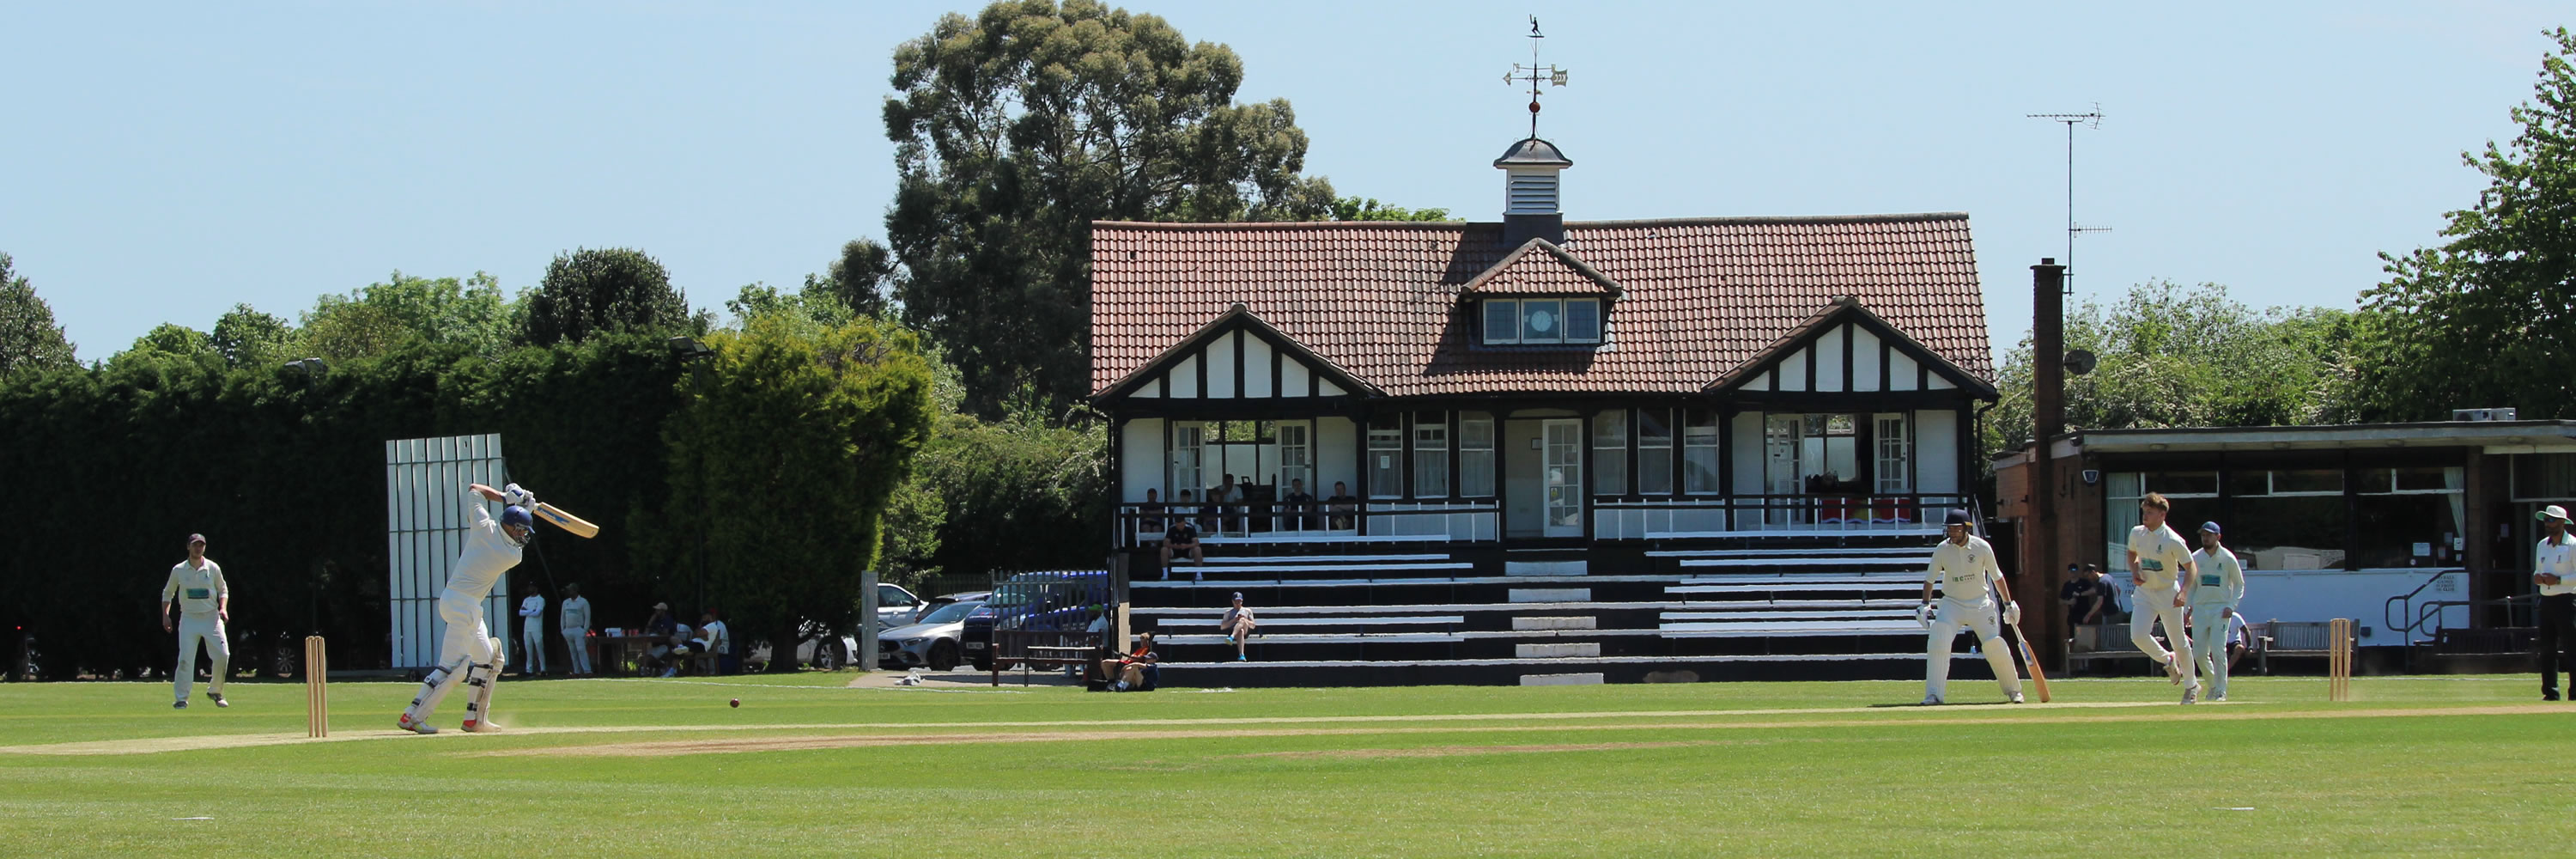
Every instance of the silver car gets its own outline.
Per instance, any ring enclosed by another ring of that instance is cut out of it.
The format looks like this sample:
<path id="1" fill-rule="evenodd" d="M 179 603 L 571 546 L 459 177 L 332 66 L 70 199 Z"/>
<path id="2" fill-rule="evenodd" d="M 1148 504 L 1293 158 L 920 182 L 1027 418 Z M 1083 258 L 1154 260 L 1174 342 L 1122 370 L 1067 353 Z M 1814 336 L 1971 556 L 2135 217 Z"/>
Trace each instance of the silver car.
<path id="1" fill-rule="evenodd" d="M 952 602 L 935 610 L 913 625 L 898 627 L 880 633 L 880 667 L 896 669 L 923 667 L 939 671 L 951 670 L 963 661 L 960 640 L 964 619 L 983 602 Z"/>

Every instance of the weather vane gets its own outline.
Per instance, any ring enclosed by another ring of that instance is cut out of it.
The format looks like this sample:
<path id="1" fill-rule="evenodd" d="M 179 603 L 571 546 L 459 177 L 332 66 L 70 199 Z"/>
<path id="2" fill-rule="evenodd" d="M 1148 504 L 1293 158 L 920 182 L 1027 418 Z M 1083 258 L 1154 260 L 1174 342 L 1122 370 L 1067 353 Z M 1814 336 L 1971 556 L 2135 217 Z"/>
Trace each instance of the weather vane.
<path id="1" fill-rule="evenodd" d="M 1565 86 L 1568 81 L 1568 70 L 1552 65 L 1539 66 L 1538 60 L 1540 40 L 1545 38 L 1534 14 L 1529 17 L 1531 27 L 1529 35 L 1532 49 L 1532 62 L 1526 66 L 1515 64 L 1512 70 L 1504 79 L 1508 86 L 1525 81 L 1529 84 L 1531 100 L 1528 107 L 1531 115 L 1531 137 L 1536 138 L 1536 124 L 1541 107 L 1539 100 L 1541 83 L 1557 86 Z"/>

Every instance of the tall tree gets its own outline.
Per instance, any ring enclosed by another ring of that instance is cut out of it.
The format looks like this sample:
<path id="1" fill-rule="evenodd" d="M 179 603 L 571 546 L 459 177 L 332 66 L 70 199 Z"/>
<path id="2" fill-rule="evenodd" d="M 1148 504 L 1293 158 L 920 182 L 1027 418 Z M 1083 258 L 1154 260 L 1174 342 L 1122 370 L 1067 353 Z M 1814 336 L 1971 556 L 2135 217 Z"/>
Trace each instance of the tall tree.
<path id="1" fill-rule="evenodd" d="M 0 252 L 0 380 L 22 371 L 37 372 L 78 367 L 74 346 L 69 342 L 47 303 L 37 295 L 29 279 L 15 274 L 11 257 Z"/>
<path id="2" fill-rule="evenodd" d="M 752 317 L 741 332 L 717 332 L 706 339 L 714 354 L 680 383 L 685 403 L 667 422 L 671 500 L 662 517 L 663 558 L 689 558 L 703 545 L 708 603 L 724 608 L 744 640 L 765 639 L 774 644 L 772 670 L 793 669 L 793 643 L 806 628 L 854 629 L 862 575 L 876 559 L 887 504 L 931 432 L 931 372 L 914 334 L 868 320 L 814 333 L 781 313 Z"/>
<path id="3" fill-rule="evenodd" d="M 237 368 L 276 365 L 301 357 L 295 353 L 303 343 L 301 332 L 285 319 L 258 311 L 246 304 L 239 304 L 218 319 L 210 335 L 211 346 L 224 356 L 229 366 Z"/>
<path id="4" fill-rule="evenodd" d="M 1334 200 L 1331 207 L 1331 219 L 1337 221 L 1444 221 L 1449 219 L 1449 211 L 1444 208 L 1428 208 L 1412 209 L 1382 204 L 1374 198 L 1341 197 Z"/>
<path id="5" fill-rule="evenodd" d="M 2137 284 L 2112 308 L 2089 299 L 2066 316 L 2066 348 L 2093 351 L 2100 362 L 2092 372 L 2066 378 L 2066 417 L 2069 428 L 2095 429 L 2306 424 L 2338 419 L 2346 386 L 2344 355 L 2352 335 L 2352 314 L 2335 309 L 2274 307 L 2258 311 L 2230 298 L 2224 286 L 2209 283 L 2187 289 L 2169 281 Z M 2026 336 L 2006 358 L 1998 380 L 2002 399 L 1981 423 L 1987 451 L 2014 451 L 2031 438 L 2032 343 Z"/>
<path id="6" fill-rule="evenodd" d="M 407 341 L 461 346 L 484 358 L 497 358 L 512 345 L 515 309 L 502 294 L 496 277 L 480 271 L 468 278 L 422 278 L 396 271 L 384 282 L 371 284 L 346 295 L 323 295 L 304 317 L 304 346 L 322 357 L 343 360 L 386 354 Z"/>
<path id="7" fill-rule="evenodd" d="M 2513 406 L 2526 418 L 2576 418 L 2576 309 L 2576 147 L 2576 38 L 2563 27 L 2545 34 L 2556 41 L 2557 53 L 2543 57 L 2533 102 L 2517 106 L 2509 113 L 2524 130 L 2505 147 L 2490 140 L 2482 153 L 2462 153 L 2464 163 L 2490 179 L 2473 207 L 2448 213 L 2447 243 L 2401 256 L 2382 253 L 2389 279 L 2364 293 L 2356 388 L 2360 416 L 2381 420 L 2439 419 L 2458 407 Z"/>
<path id="8" fill-rule="evenodd" d="M 887 290 L 896 267 L 891 251 L 879 243 L 864 238 L 845 243 L 838 258 L 832 262 L 825 277 L 808 285 L 809 293 L 818 283 L 856 314 L 863 316 L 882 316 L 889 309 L 890 297 Z"/>
<path id="9" fill-rule="evenodd" d="M 899 45 L 884 115 L 900 178 L 887 222 L 890 247 L 907 272 L 894 289 L 907 321 L 926 332 L 966 374 L 970 408 L 991 415 L 1022 386 L 1060 404 L 1087 393 L 1088 223 L 1094 220 L 1222 221 L 1319 219 L 1334 201 L 1328 182 L 1299 176 L 1307 141 L 1285 99 L 1241 106 L 1232 102 L 1243 75 L 1240 59 L 1225 45 L 1188 41 L 1164 20 L 1086 0 L 1003 0 L 973 16 L 946 14 L 927 34 Z"/>
<path id="10" fill-rule="evenodd" d="M 528 298 L 524 336 L 536 346 L 578 341 L 601 331 L 631 331 L 649 333 L 687 328 L 691 318 L 685 298 L 672 286 L 667 270 L 650 256 L 632 249 L 581 249 L 555 257 L 539 287 Z"/>

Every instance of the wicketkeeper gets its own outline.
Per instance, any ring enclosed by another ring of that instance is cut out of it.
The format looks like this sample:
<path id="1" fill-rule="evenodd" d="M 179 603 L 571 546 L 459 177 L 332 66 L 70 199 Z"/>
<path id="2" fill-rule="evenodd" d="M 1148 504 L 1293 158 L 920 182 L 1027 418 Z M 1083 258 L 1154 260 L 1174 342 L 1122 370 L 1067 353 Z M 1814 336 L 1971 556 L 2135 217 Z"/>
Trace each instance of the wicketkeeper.
<path id="1" fill-rule="evenodd" d="M 2002 596 L 2002 614 L 2010 622 L 2017 622 L 2020 613 L 1997 563 L 1991 544 L 1971 533 L 1971 518 L 1967 511 L 1953 509 L 1945 519 L 1945 540 L 1936 547 L 1925 580 L 1916 620 L 1929 629 L 1925 706 L 1944 704 L 1955 639 L 1963 624 L 1974 631 L 1982 652 L 2010 703 L 2023 703 L 2019 672 L 2008 646 L 1999 635 L 1995 600 L 1989 596 L 1989 585 Z M 1943 596 L 1936 616 L 1932 603 L 1935 583 L 1939 584 Z"/>
<path id="2" fill-rule="evenodd" d="M 445 630 L 438 664 L 424 680 L 420 691 L 398 720 L 398 728 L 428 735 L 437 731 L 427 722 L 439 703 L 461 678 L 471 689 L 462 728 L 472 733 L 487 728 L 490 697 L 504 661 L 502 649 L 487 631 L 483 602 L 506 572 L 522 560 L 522 550 L 532 533 L 534 496 L 514 483 L 499 491 L 479 483 L 469 485 L 466 505 L 473 521 L 467 541 L 440 596 L 438 608 Z M 495 522 L 484 505 L 487 500 L 505 504 L 501 518 Z"/>

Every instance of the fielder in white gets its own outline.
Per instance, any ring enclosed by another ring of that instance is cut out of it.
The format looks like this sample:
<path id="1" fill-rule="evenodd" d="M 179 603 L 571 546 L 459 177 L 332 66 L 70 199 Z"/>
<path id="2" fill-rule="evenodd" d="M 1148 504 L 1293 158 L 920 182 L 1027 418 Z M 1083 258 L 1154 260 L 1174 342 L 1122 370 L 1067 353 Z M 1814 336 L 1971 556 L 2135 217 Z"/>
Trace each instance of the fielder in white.
<path id="1" fill-rule="evenodd" d="M 488 635 L 482 603 L 506 571 L 518 564 L 534 523 L 528 508 L 535 503 L 533 495 L 511 483 L 505 492 L 480 484 L 470 484 L 466 504 L 473 522 L 463 551 L 455 563 L 437 607 L 445 628 L 439 663 L 425 679 L 420 691 L 397 721 L 400 729 L 426 734 L 437 732 L 428 722 L 442 698 L 461 680 L 472 688 L 461 728 L 472 733 L 484 729 L 490 698 L 505 657 L 501 647 Z M 505 503 L 501 519 L 495 521 L 484 506 L 485 500 Z"/>
<path id="2" fill-rule="evenodd" d="M 564 597 L 558 609 L 559 633 L 567 646 L 571 671 L 575 676 L 586 676 L 594 673 L 589 658 L 587 640 L 591 625 L 591 605 L 580 593 L 578 583 L 565 585 Z"/>
<path id="3" fill-rule="evenodd" d="M 518 615 L 521 619 L 521 643 L 523 648 L 521 674 L 526 677 L 546 672 L 543 630 L 543 612 L 547 601 L 537 585 L 531 584 L 518 609 Z"/>
<path id="4" fill-rule="evenodd" d="M 2002 594 L 2004 617 L 2016 623 L 2020 614 L 1996 561 L 1995 551 L 1987 541 L 1970 533 L 1971 519 L 1965 510 L 1951 510 L 1946 518 L 1946 539 L 1936 547 L 1928 568 L 1916 619 L 1929 629 L 1925 706 L 1944 704 L 1956 636 L 1963 625 L 1974 631 L 1980 647 L 2009 702 L 2023 703 L 2019 672 L 2007 644 L 1999 636 L 1995 602 L 1989 595 L 1989 586 Z M 1943 596 L 1937 616 L 1933 613 L 1933 590 L 1938 582 Z"/>
<path id="5" fill-rule="evenodd" d="M 170 612 L 175 598 L 181 612 L 175 628 L 178 638 L 178 656 L 174 673 L 175 709 L 186 709 L 191 692 L 196 658 L 201 641 L 212 661 L 213 671 L 206 696 L 219 708 L 229 707 L 222 693 L 229 666 L 229 647 L 224 624 L 228 621 L 229 590 L 219 564 L 205 556 L 206 538 L 200 534 L 190 534 L 187 545 L 188 559 L 172 567 L 160 600 L 159 612 L 165 632 L 175 631 Z"/>
<path id="6" fill-rule="evenodd" d="M 2186 687 L 2180 703 L 2195 704 L 2200 687 L 2193 648 L 2183 616 L 2186 592 L 2194 585 L 2195 566 L 2184 540 L 2166 524 L 2171 502 L 2159 494 L 2150 492 L 2140 503 L 2142 524 L 2133 528 L 2127 538 L 2127 559 L 2135 590 L 2131 623 L 2133 645 L 2163 666 L 2173 681 Z M 2152 628 L 2160 618 L 2175 650 L 2169 651 L 2153 638 Z"/>
<path id="7" fill-rule="evenodd" d="M 2246 584 L 2241 562 L 2222 542 L 2221 526 L 2213 521 L 2203 523 L 2198 536 L 2203 547 L 2191 554 L 2196 580 L 2195 585 L 2189 589 L 2188 605 L 2192 619 L 2191 640 L 2198 643 L 2196 664 L 2200 674 L 2209 678 L 2208 685 L 2212 701 L 2226 701 L 2230 666 L 2225 644 L 2246 590 Z"/>

